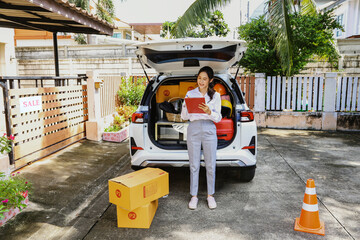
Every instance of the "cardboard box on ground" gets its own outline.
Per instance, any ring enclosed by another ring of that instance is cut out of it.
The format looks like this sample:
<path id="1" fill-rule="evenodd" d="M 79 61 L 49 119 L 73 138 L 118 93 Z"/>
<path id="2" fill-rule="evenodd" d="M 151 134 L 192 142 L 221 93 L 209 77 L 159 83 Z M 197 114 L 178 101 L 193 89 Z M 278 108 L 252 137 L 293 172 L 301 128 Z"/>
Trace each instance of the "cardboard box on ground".
<path id="1" fill-rule="evenodd" d="M 141 170 L 134 172 L 109 180 L 109 201 L 117 206 L 118 227 L 137 228 L 149 228 L 158 207 L 158 198 L 162 197 L 169 194 L 169 176 L 167 172 L 157 168 L 146 168 Z"/>

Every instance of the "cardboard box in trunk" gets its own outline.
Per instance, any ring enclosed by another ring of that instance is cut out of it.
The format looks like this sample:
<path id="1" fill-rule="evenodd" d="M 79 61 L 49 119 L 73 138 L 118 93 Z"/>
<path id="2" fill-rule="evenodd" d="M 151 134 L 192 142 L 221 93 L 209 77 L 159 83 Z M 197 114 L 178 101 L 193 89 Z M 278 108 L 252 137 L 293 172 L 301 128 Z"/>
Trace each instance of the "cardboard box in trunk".
<path id="1" fill-rule="evenodd" d="M 156 101 L 157 103 L 161 103 L 175 97 L 178 97 L 179 93 L 179 85 L 163 85 L 158 88 L 156 95 Z"/>
<path id="2" fill-rule="evenodd" d="M 161 197 L 169 194 L 169 177 L 168 173 L 160 169 L 156 168 L 146 168 L 138 171 L 134 172 L 109 180 L 109 201 L 114 204 L 126 210 L 131 211 L 142 206 L 147 204 Z"/>

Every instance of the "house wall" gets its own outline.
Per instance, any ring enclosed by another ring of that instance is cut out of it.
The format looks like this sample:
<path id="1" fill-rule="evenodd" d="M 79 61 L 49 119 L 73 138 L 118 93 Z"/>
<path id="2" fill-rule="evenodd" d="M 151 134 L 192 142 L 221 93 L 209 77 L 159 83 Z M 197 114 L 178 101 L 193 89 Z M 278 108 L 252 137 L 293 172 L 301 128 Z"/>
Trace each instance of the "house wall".
<path id="1" fill-rule="evenodd" d="M 43 31 L 32 30 L 18 29 L 14 29 L 15 34 L 14 37 L 15 45 L 18 46 L 22 47 L 29 46 L 53 46 L 53 35 L 51 32 Z M 72 45 L 77 44 L 71 36 L 71 34 L 64 34 L 58 33 L 57 35 L 58 41 L 58 45 Z"/>
<path id="2" fill-rule="evenodd" d="M 17 63 L 15 58 L 14 35 L 14 29 L 0 28 L 0 76 L 13 76 L 17 74 Z M 6 131 L 5 130 L 5 118 L 3 113 L 4 109 L 3 102 L 3 92 L 1 87 L 0 89 L 0 134 L 1 134 Z"/>
<path id="3" fill-rule="evenodd" d="M 59 53 L 60 75 L 64 75 L 66 76 L 86 73 L 89 70 L 98 70 L 100 75 L 122 75 L 126 76 L 133 75 L 144 75 L 141 65 L 138 62 L 134 52 L 135 48 L 124 44 L 120 45 L 114 45 L 86 45 L 64 46 L 59 47 Z M 54 75 L 53 47 L 16 47 L 16 55 L 19 67 L 18 75 L 25 76 Z M 155 73 L 154 69 L 147 69 L 148 75 L 154 75 Z"/>
<path id="4" fill-rule="evenodd" d="M 340 35 L 342 36 L 337 36 L 336 31 L 334 31 L 334 34 L 335 38 L 339 38 L 341 39 L 349 37 L 349 36 L 358 35 L 360 34 L 360 0 L 348 0 L 335 7 L 334 14 L 337 16 L 343 15 L 343 21 L 344 29 L 345 31 Z"/>
<path id="5" fill-rule="evenodd" d="M 116 45 L 112 43 L 107 45 L 86 45 L 64 46 L 59 46 L 60 72 L 61 75 L 72 75 L 86 72 L 86 70 L 98 69 L 100 74 L 111 75 L 143 75 L 143 71 L 135 56 L 135 48 L 124 44 Z M 16 57 L 18 60 L 19 70 L 18 74 L 22 76 L 27 75 L 33 76 L 36 75 L 53 75 L 54 71 L 53 54 L 53 47 L 16 47 Z M 359 76 L 360 70 L 360 39 L 338 39 L 337 41 L 339 52 L 342 56 L 339 62 L 340 71 L 350 76 L 354 75 Z M 305 69 L 300 73 L 311 75 L 335 71 L 328 62 L 322 61 L 315 61 L 306 65 Z M 152 69 L 146 69 L 149 74 L 154 75 L 155 71 Z M 236 72 L 236 68 L 231 68 L 230 71 L 233 75 Z M 243 73 L 241 68 L 239 74 Z"/>

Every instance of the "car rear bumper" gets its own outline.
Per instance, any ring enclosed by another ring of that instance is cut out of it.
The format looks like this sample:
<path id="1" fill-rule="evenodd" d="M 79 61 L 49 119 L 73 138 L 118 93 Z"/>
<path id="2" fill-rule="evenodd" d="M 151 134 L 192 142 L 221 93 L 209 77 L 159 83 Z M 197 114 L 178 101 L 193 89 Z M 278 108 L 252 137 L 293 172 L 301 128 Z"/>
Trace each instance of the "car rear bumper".
<path id="1" fill-rule="evenodd" d="M 140 164 L 140 167 L 189 167 L 189 161 L 178 161 L 180 160 L 174 161 L 154 160 L 146 160 Z M 222 161 L 216 161 L 216 166 L 219 167 L 246 167 L 249 165 L 246 165 L 243 161 L 239 160 L 224 160 Z M 204 167 L 205 167 L 205 162 L 201 160 L 200 165 Z"/>

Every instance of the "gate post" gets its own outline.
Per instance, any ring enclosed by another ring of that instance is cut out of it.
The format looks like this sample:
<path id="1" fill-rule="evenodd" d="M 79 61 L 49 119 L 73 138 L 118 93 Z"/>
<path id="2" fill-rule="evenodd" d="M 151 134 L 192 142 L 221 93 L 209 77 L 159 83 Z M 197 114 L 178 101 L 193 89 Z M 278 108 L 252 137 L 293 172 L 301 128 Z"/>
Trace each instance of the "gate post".
<path id="1" fill-rule="evenodd" d="M 255 112 L 261 112 L 265 111 L 265 73 L 255 73 L 255 97 L 254 108 Z"/>
<path id="2" fill-rule="evenodd" d="M 337 113 L 335 112 L 336 92 L 337 77 L 337 73 L 333 72 L 330 72 L 325 74 L 325 79 L 324 100 L 324 108 L 322 116 L 322 130 L 336 130 L 337 126 Z"/>
<path id="3" fill-rule="evenodd" d="M 103 127 L 103 125 L 101 119 L 101 113 L 100 94 L 100 90 L 95 88 L 95 83 L 98 77 L 98 72 L 96 71 L 87 71 L 86 74 L 88 78 L 87 81 L 88 106 L 88 108 L 89 119 L 86 123 L 86 138 L 89 140 L 100 141 L 101 139 L 101 135 Z"/>
<path id="4" fill-rule="evenodd" d="M 2 82 L 0 78 L 0 89 L 2 89 L 3 96 L 4 112 L 5 119 L 6 133 L 8 135 L 12 135 L 11 126 L 10 114 L 9 99 L 9 95 L 8 91 L 9 91 L 6 80 Z M 11 166 L 9 166 L 14 164 L 14 154 L 12 150 L 9 154 L 0 154 L 0 172 L 4 172 L 7 175 L 9 175 L 11 171 Z"/>
<path id="5" fill-rule="evenodd" d="M 265 73 L 255 73 L 255 91 L 254 96 L 255 94 L 254 105 L 255 119 L 258 127 L 266 127 L 266 123 L 265 118 L 266 120 L 265 103 Z"/>

